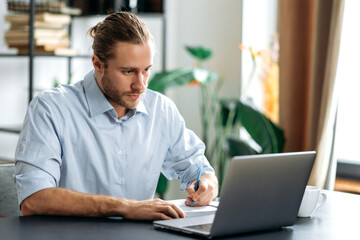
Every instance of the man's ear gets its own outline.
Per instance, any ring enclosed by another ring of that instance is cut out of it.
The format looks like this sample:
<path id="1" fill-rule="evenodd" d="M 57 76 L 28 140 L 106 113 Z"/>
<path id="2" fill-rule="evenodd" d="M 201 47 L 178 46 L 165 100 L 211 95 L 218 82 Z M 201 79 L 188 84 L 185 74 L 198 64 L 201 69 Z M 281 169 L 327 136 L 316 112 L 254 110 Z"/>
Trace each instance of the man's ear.
<path id="1" fill-rule="evenodd" d="M 98 73 L 102 74 L 104 69 L 104 62 L 103 64 L 97 55 L 93 55 L 92 60 L 93 65 L 95 69 Z"/>

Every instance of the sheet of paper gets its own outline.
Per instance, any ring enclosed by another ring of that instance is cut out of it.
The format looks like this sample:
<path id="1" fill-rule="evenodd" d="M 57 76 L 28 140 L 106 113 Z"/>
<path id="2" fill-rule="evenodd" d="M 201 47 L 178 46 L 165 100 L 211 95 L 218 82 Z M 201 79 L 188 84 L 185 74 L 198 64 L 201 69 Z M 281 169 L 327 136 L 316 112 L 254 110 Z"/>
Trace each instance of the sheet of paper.
<path id="1" fill-rule="evenodd" d="M 215 213 L 217 209 L 219 202 L 215 201 L 213 201 L 207 206 L 193 207 L 189 207 L 185 205 L 185 199 L 177 199 L 167 201 L 173 203 L 179 207 L 185 212 L 188 217 L 194 216 L 198 216 L 208 214 Z"/>

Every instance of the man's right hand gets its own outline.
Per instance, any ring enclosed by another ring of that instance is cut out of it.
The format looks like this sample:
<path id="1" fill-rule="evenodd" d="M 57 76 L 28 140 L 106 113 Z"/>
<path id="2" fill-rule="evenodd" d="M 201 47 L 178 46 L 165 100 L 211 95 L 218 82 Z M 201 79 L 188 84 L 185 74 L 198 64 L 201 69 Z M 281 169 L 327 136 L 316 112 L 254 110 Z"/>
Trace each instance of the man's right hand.
<path id="1" fill-rule="evenodd" d="M 157 199 L 146 200 L 142 201 L 135 201 L 129 200 L 128 207 L 127 205 L 127 210 L 123 217 L 127 219 L 155 220 L 167 220 L 177 218 L 182 218 L 186 217 L 185 213 L 176 205 L 163 200 L 157 198 Z"/>

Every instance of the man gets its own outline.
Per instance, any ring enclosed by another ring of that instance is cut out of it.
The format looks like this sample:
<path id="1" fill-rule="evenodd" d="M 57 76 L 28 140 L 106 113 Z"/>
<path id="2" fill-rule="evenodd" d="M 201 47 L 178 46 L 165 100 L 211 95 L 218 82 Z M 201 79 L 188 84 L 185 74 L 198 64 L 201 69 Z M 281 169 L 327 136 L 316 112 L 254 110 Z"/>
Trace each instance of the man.
<path id="1" fill-rule="evenodd" d="M 186 128 L 184 121 L 172 101 L 163 95 L 146 89 L 154 54 L 155 45 L 151 34 L 145 25 L 133 14 L 123 12 L 112 14 L 89 30 L 90 35 L 94 38 L 92 63 L 94 68 L 82 81 L 70 86 L 65 85 L 39 94 L 30 104 L 20 136 L 15 156 L 16 164 L 15 179 L 17 184 L 20 207 L 24 215 L 38 214 L 88 216 L 122 216 L 129 219 L 142 219 L 146 220 L 180 218 L 185 217 L 184 212 L 176 206 L 160 199 L 153 199 L 160 171 L 169 179 L 176 178 L 181 179 L 181 189 L 186 190 L 189 196 L 185 201 L 188 206 L 193 199 L 195 206 L 207 205 L 217 195 L 218 187 L 214 172 L 204 155 L 205 146 L 194 133 Z M 193 187 L 201 165 L 204 169 L 197 192 Z"/>

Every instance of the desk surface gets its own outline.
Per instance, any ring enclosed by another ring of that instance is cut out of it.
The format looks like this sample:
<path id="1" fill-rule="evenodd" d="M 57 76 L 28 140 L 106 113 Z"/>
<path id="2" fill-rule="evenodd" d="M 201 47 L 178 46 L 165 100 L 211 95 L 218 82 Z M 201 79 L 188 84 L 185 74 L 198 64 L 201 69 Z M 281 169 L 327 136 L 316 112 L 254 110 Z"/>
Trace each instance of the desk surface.
<path id="1" fill-rule="evenodd" d="M 122 220 L 103 218 L 89 218 L 67 217 L 45 216 L 31 216 L 24 217 L 0 218 L 0 240 L 18 240 L 22 239 L 33 240 L 82 239 L 86 240 L 99 239 L 158 239 L 196 239 L 196 236 L 192 236 L 158 230 L 153 227 L 152 222 Z M 320 208 L 319 208 L 312 218 L 298 218 L 296 224 L 293 226 L 273 231 L 228 237 L 224 239 L 296 239 L 306 240 L 313 239 L 360 239 L 360 223 L 359 219 L 360 213 L 360 195 L 356 195 L 330 191 L 323 191 L 328 195 L 327 202 Z"/>

